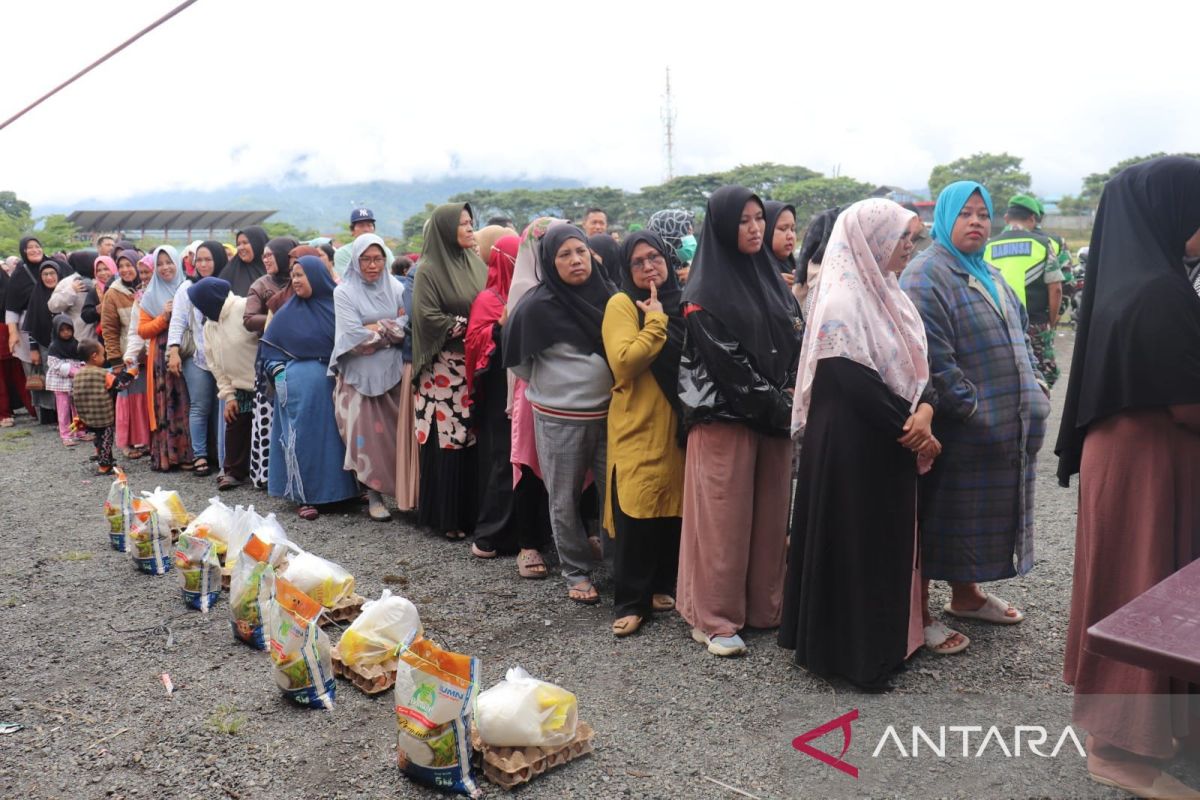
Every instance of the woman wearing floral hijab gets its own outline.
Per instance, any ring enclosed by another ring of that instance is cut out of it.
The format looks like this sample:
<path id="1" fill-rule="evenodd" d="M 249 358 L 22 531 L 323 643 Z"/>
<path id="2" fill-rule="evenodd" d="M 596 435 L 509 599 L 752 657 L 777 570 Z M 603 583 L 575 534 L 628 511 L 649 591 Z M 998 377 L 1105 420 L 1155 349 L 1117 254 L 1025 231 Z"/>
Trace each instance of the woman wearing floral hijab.
<path id="1" fill-rule="evenodd" d="M 440 205 L 432 214 L 414 286 L 413 325 L 413 372 L 416 377 L 416 435 L 420 445 L 421 475 L 418 521 L 444 533 L 448 539 L 464 539 L 474 528 L 477 512 L 475 435 L 471 425 L 464 350 L 464 338 L 471 305 L 486 284 L 487 268 L 474 251 L 473 215 L 467 203 Z"/>
<path id="2" fill-rule="evenodd" d="M 170 245 L 161 245 L 151 255 L 156 270 L 138 302 L 139 318 L 137 324 L 138 335 L 148 344 L 146 364 L 148 411 L 151 432 L 150 441 L 151 470 L 167 471 L 174 467 L 191 468 L 193 461 L 188 414 L 189 400 L 186 382 L 181 374 L 173 373 L 167 369 L 168 331 L 176 292 L 187 280 L 177 253 Z"/>
<path id="3" fill-rule="evenodd" d="M 403 364 L 401 345 L 405 337 L 403 287 L 387 273 L 392 256 L 381 238 L 374 234 L 362 234 L 352 242 L 350 261 L 343 279 L 334 291 L 335 335 L 328 373 L 337 378 L 334 396 L 335 418 L 346 449 L 344 464 L 368 490 L 368 514 L 373 520 L 384 521 L 392 518 L 380 494 L 396 486 L 396 442 L 402 393 L 410 389 L 402 382 Z"/>
<path id="4" fill-rule="evenodd" d="M 800 356 L 792 423 L 796 436 L 803 436 L 797 501 L 779 643 L 795 652 L 796 663 L 821 676 L 840 676 L 867 690 L 886 689 L 891 673 L 924 643 L 938 654 L 959 652 L 968 641 L 937 623 L 923 633 L 920 574 L 917 565 L 916 513 L 918 454 L 926 467 L 940 447 L 930 431 L 936 397 L 930 388 L 926 337 L 920 316 L 895 279 L 906 265 L 922 226 L 915 214 L 886 199 L 870 199 L 850 206 L 836 222 L 820 289 Z M 869 490 L 871 502 L 861 500 Z"/>

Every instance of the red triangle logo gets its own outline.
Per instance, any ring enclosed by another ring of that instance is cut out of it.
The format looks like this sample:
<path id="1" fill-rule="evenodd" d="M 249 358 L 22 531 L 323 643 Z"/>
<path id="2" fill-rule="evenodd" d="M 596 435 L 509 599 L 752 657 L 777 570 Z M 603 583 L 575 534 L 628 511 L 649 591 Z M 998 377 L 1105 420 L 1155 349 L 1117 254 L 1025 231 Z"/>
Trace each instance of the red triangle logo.
<path id="1" fill-rule="evenodd" d="M 852 737 L 851 723 L 859 718 L 859 709 L 854 709 L 845 714 L 798 736 L 792 741 L 793 748 L 817 760 L 843 772 L 856 779 L 859 775 L 858 768 L 842 760 L 847 752 L 851 743 Z M 808 744 L 837 729 L 841 729 L 843 736 L 843 745 L 840 755 L 835 757 Z"/>

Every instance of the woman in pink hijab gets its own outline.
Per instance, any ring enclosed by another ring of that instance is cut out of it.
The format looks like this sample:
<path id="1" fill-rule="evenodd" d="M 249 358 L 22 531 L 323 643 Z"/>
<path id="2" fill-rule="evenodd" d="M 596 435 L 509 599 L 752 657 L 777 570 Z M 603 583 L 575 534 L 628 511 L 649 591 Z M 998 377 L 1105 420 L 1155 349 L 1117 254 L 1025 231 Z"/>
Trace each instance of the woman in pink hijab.
<path id="1" fill-rule="evenodd" d="M 924 643 L 936 653 L 958 652 L 967 646 L 966 638 L 927 619 L 922 606 L 916 530 L 917 475 L 941 450 L 931 428 L 935 398 L 930 388 L 927 343 L 921 317 L 896 280 L 924 229 L 916 215 L 888 200 L 872 199 L 853 204 L 838 217 L 826 251 L 800 356 L 793 413 L 793 435 L 803 439 L 779 644 L 795 651 L 795 662 L 820 676 L 840 676 L 869 691 L 887 688 L 891 673 Z"/>

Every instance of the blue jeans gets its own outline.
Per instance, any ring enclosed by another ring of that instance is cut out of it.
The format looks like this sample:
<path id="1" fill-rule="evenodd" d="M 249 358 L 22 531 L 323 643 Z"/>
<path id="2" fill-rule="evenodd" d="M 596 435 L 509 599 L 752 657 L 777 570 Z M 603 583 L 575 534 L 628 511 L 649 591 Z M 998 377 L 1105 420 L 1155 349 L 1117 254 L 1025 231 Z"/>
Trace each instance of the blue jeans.
<path id="1" fill-rule="evenodd" d="M 223 450 L 222 404 L 218 401 L 216 381 L 212 373 L 196 365 L 192 357 L 183 360 L 183 373 L 188 389 L 190 403 L 189 412 L 189 426 L 193 450 L 196 458 L 204 458 L 210 461 L 208 451 L 208 434 L 211 429 L 216 433 L 219 451 Z M 214 466 L 219 466 L 222 453 L 218 452 L 218 460 Z"/>

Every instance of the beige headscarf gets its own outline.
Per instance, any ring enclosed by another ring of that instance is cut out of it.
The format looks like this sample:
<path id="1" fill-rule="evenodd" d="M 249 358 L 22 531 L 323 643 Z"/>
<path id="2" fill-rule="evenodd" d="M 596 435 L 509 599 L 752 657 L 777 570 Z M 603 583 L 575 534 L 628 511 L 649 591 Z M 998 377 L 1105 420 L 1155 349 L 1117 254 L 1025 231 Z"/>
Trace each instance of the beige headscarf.
<path id="1" fill-rule="evenodd" d="M 869 199 L 853 204 L 838 216 L 822 262 L 820 278 L 801 349 L 793 407 L 792 434 L 802 434 L 807 420 L 814 376 L 819 359 L 843 357 L 876 371 L 896 395 L 910 402 L 914 410 L 929 379 L 928 349 L 924 326 L 916 307 L 900 287 L 896 276 L 884 268 L 914 214 L 888 199 Z"/>
<path id="2" fill-rule="evenodd" d="M 488 225 L 476 232 L 476 239 L 479 255 L 482 261 L 486 264 L 489 260 L 492 248 L 498 240 L 504 236 L 518 233 L 515 229 L 508 228 L 497 225 Z"/>

